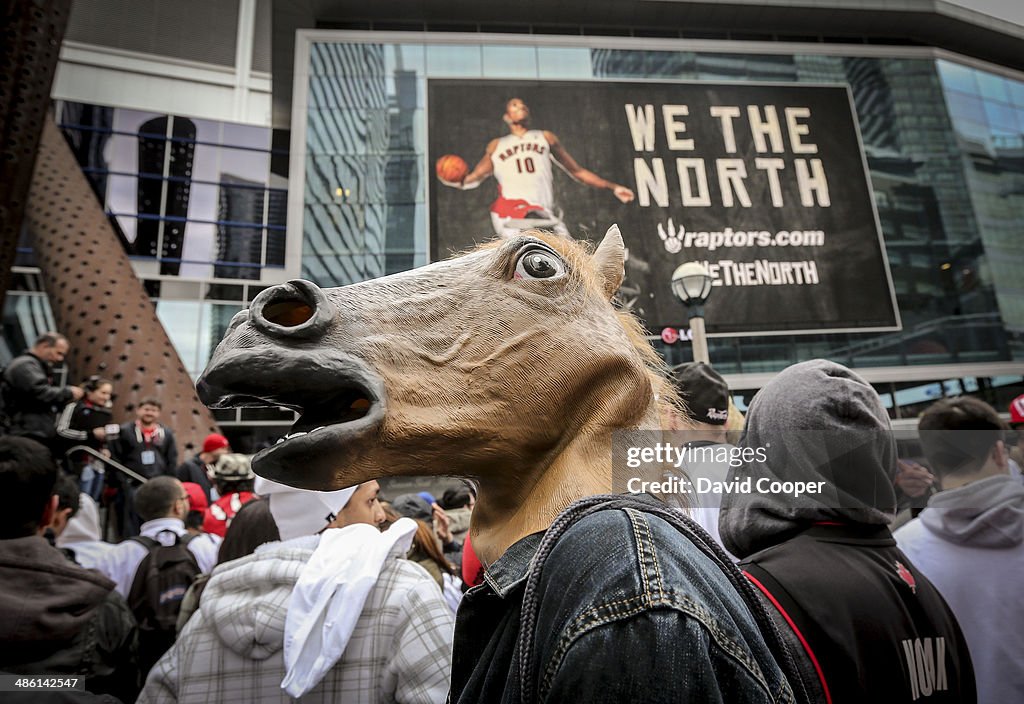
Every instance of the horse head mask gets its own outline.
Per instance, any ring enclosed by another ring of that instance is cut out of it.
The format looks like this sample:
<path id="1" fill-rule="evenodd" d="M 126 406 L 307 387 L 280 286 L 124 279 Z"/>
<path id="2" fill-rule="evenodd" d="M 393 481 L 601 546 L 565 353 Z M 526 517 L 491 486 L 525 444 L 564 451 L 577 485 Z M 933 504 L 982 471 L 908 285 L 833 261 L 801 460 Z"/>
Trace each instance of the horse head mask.
<path id="1" fill-rule="evenodd" d="M 478 479 L 484 493 L 547 491 L 567 505 L 581 491 L 610 490 L 610 433 L 617 429 L 657 426 L 676 396 L 661 373 L 661 364 L 633 317 L 615 310 L 610 301 L 623 279 L 624 245 L 617 227 L 611 227 L 593 254 L 583 244 L 539 231 L 489 243 L 465 255 L 414 270 L 326 291 L 300 279 L 267 289 L 236 315 L 198 384 L 201 398 L 211 407 L 284 406 L 302 414 L 285 439 L 255 456 L 253 469 L 263 476 L 298 487 L 328 491 L 389 475 L 454 475 Z"/>

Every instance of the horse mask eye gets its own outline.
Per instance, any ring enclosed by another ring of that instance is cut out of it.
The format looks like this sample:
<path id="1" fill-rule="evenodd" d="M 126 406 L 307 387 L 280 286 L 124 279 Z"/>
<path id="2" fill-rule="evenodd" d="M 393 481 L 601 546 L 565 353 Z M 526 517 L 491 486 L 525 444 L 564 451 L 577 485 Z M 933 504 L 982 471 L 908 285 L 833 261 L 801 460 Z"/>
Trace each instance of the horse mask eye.
<path id="1" fill-rule="evenodd" d="M 538 249 L 532 249 L 521 255 L 516 265 L 516 272 L 517 278 L 536 279 L 553 279 L 565 275 L 565 266 L 559 257 L 547 251 Z"/>

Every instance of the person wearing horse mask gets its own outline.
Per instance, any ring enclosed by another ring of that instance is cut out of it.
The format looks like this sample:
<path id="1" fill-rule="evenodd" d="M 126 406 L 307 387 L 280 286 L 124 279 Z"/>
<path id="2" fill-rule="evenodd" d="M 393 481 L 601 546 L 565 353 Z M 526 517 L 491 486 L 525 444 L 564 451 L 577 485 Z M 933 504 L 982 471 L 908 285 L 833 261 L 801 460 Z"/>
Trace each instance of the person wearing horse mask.
<path id="1" fill-rule="evenodd" d="M 888 526 L 895 517 L 896 502 L 892 480 L 896 470 L 896 447 L 888 416 L 875 390 L 852 370 L 827 360 L 813 360 L 786 368 L 758 392 L 748 410 L 741 448 L 764 449 L 763 458 L 731 471 L 728 480 L 739 483 L 750 479 L 753 492 L 725 494 L 719 528 L 724 546 L 740 559 L 739 566 L 772 606 L 778 628 L 797 654 L 808 689 L 817 689 L 818 700 L 841 704 L 879 703 L 908 704 L 927 696 L 927 702 L 976 702 L 975 681 L 968 648 L 954 616 L 935 588 L 898 548 Z"/>
<path id="2" fill-rule="evenodd" d="M 459 476 L 480 487 L 470 529 L 471 546 L 485 568 L 483 583 L 465 593 L 457 614 L 449 700 L 456 703 L 584 702 L 588 703 L 718 701 L 757 704 L 794 699 L 776 655 L 779 638 L 758 595 L 713 539 L 686 516 L 653 497 L 618 495 L 614 448 L 619 431 L 653 436 L 679 408 L 674 387 L 636 319 L 615 309 L 612 300 L 624 277 L 625 245 L 617 227 L 611 227 L 596 250 L 552 233 L 533 231 L 484 245 L 464 256 L 352 286 L 326 290 L 299 280 L 268 289 L 234 320 L 197 385 L 203 401 L 217 407 L 260 402 L 302 409 L 301 416 L 283 441 L 253 458 L 256 474 L 304 488 L 332 489 L 390 475 Z"/>

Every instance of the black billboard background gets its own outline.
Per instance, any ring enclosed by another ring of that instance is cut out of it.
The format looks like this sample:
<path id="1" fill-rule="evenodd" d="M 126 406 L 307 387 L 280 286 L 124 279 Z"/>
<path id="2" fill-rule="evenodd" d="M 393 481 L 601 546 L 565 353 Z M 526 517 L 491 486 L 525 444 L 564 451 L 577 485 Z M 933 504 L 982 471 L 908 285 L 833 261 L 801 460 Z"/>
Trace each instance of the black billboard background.
<path id="1" fill-rule="evenodd" d="M 472 169 L 483 155 L 490 140 L 508 133 L 501 118 L 510 97 L 521 97 L 531 109 L 531 128 L 552 131 L 579 164 L 608 180 L 637 190 L 633 158 L 663 158 L 669 195 L 668 207 L 640 207 L 640 198 L 622 205 L 609 190 L 592 189 L 554 168 L 554 199 L 571 234 L 597 242 L 611 223 L 618 223 L 629 252 L 622 297 L 652 330 L 685 324 L 686 312 L 670 290 L 671 272 L 684 261 L 815 261 L 819 283 L 814 285 L 715 286 L 705 309 L 709 334 L 783 333 L 854 329 L 898 329 L 898 319 L 867 182 L 848 91 L 842 86 L 743 84 L 440 80 L 428 81 L 431 259 L 436 261 L 494 236 L 488 210 L 498 191 L 492 177 L 473 190 L 461 191 L 442 185 L 432 173 L 436 160 L 444 154 L 459 154 Z M 692 246 L 671 254 L 658 233 L 659 223 L 666 232 L 669 220 L 690 232 L 741 231 L 823 230 L 824 246 L 800 247 L 722 247 L 712 251 Z M 746 119 L 746 105 L 775 106 L 782 124 L 785 154 L 758 153 Z M 742 158 L 746 166 L 751 208 L 723 206 L 713 160 L 718 158 Z M 712 206 L 683 208 L 675 158 L 705 158 Z M 821 159 L 828 185 L 831 207 L 802 207 L 793 167 L 796 158 Z M 635 151 L 625 106 L 654 104 L 656 124 L 654 152 Z M 678 137 L 695 139 L 693 151 L 672 151 L 667 146 L 661 105 L 687 104 L 686 131 Z M 810 129 L 802 141 L 817 145 L 817 154 L 794 154 L 783 116 L 785 107 L 808 107 L 811 116 L 800 121 Z M 784 208 L 773 208 L 767 178 L 753 167 L 755 157 L 781 157 L 786 164 L 780 176 Z M 742 115 L 733 121 L 737 152 L 726 153 L 720 121 L 708 113 L 711 105 L 739 106 Z"/>

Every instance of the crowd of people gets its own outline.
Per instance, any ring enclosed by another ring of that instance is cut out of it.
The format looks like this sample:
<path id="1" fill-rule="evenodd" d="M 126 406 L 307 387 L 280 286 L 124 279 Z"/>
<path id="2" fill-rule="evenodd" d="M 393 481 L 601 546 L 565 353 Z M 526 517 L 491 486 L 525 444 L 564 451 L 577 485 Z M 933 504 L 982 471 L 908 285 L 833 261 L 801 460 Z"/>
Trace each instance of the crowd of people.
<path id="1" fill-rule="evenodd" d="M 842 365 L 820 360 L 790 366 L 758 391 L 741 423 L 725 380 L 707 364 L 687 365 L 677 374 L 689 446 L 716 449 L 773 448 L 740 466 L 711 459 L 674 468 L 681 476 L 728 484 L 751 477 L 829 487 L 829 499 L 801 500 L 775 492 L 722 492 L 714 496 L 641 496 L 623 510 L 555 521 L 551 533 L 596 521 L 606 540 L 583 551 L 572 541 L 545 549 L 540 534 L 528 536 L 487 567 L 474 554 L 469 528 L 477 497 L 471 482 L 455 484 L 438 498 L 424 492 L 383 499 L 376 480 L 333 492 L 302 491 L 254 475 L 248 456 L 232 452 L 226 437 L 211 433 L 195 456 L 179 463 L 173 431 L 161 424 L 159 399 L 140 401 L 133 421 L 116 425 L 109 413 L 113 384 L 97 376 L 73 387 L 54 383 L 52 367 L 69 351 L 64 337 L 49 332 L 2 371 L 4 430 L 0 454 L 0 673 L 83 676 L 87 690 L 66 701 L 178 702 L 261 701 L 408 702 L 475 701 L 623 701 L 643 689 L 649 701 L 711 700 L 728 691 L 730 701 L 867 702 L 1024 702 L 1024 609 L 1016 593 L 1024 578 L 1024 486 L 1010 427 L 990 405 L 970 396 L 935 401 L 919 418 L 920 456 L 899 459 L 888 415 L 873 387 Z M 658 533 L 675 524 L 700 550 L 681 545 L 682 561 L 631 552 L 644 531 Z M 586 602 L 585 593 L 634 576 L 639 563 L 642 585 L 636 597 L 603 594 L 600 604 L 563 623 L 561 607 Z M 570 656 L 556 671 L 534 672 L 518 634 L 525 623 L 540 647 Z M 505 599 L 524 589 L 560 589 L 560 609 L 533 615 L 530 598 Z M 694 565 L 696 596 L 663 592 L 680 563 Z M 700 627 L 676 633 L 668 614 L 685 606 Z M 647 652 L 620 652 L 622 629 L 647 638 Z M 1024 395 L 1010 407 L 1012 425 L 1024 428 Z M 83 445 L 127 468 L 113 471 L 90 452 L 64 452 Z M 103 507 L 117 522 L 108 532 L 99 525 Z M 745 587 L 720 581 L 741 574 Z M 758 647 L 739 647 L 733 633 Z"/>

